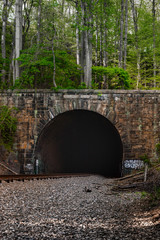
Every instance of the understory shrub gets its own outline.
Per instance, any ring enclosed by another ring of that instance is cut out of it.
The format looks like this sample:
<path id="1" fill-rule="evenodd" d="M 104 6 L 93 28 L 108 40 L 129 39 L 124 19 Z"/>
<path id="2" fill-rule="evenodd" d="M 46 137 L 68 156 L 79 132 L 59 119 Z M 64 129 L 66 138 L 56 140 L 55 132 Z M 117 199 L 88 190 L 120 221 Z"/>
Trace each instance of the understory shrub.
<path id="1" fill-rule="evenodd" d="M 55 65 L 54 67 L 53 58 L 53 54 L 52 50 L 48 49 L 43 44 L 39 50 L 36 45 L 31 48 L 23 51 L 18 59 L 21 64 L 21 77 L 16 82 L 14 88 L 53 88 L 53 72 L 55 67 L 55 79 L 58 88 L 78 88 L 80 82 L 80 78 L 81 72 L 80 68 L 76 63 L 74 57 L 66 52 L 67 51 L 57 50 L 55 52 Z"/>
<path id="2" fill-rule="evenodd" d="M 96 66 L 92 67 L 92 74 L 93 72 L 92 78 L 92 82 L 95 87 L 96 84 L 97 88 L 120 89 L 129 89 L 130 87 L 130 80 L 128 72 L 121 68 L 115 67 L 107 67 Z"/>
<path id="3" fill-rule="evenodd" d="M 13 146 L 14 138 L 15 133 L 17 128 L 17 117 L 16 119 L 15 114 L 17 110 L 18 109 L 14 108 L 15 107 L 10 108 L 7 106 L 0 106 L 0 145 L 4 145 L 6 149 L 11 150 L 12 146 Z"/>

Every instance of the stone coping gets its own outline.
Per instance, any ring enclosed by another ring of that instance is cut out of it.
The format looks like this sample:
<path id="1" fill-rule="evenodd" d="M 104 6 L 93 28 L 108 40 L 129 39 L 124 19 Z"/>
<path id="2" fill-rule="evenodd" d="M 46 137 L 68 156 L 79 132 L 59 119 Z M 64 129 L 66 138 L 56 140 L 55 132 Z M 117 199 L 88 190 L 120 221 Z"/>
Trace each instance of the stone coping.
<path id="1" fill-rule="evenodd" d="M 81 93 L 88 94 L 124 94 L 160 94 L 160 90 L 128 90 L 104 89 L 101 90 L 101 89 L 96 90 L 92 89 L 61 89 L 57 90 L 43 89 L 16 89 L 12 90 L 8 89 L 10 90 L 0 90 L 0 94 L 8 94 L 29 93 L 52 93 L 56 94 L 60 93 L 65 94 L 83 94 Z"/>

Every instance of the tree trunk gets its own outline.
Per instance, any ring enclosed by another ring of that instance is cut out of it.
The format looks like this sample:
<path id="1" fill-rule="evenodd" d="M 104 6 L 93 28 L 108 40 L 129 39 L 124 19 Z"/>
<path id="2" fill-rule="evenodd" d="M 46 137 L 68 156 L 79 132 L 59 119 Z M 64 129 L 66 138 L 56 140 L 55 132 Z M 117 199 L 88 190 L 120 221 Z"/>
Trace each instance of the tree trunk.
<path id="1" fill-rule="evenodd" d="M 88 32 L 88 39 L 89 43 L 88 41 L 89 47 L 89 60 L 88 69 L 89 67 L 88 72 L 89 70 L 88 82 L 87 86 L 90 87 L 91 87 L 92 77 L 92 40 L 93 36 L 92 31 L 93 28 L 92 23 L 92 13 L 91 8 L 90 6 L 89 18 L 90 28 Z"/>
<path id="2" fill-rule="evenodd" d="M 120 30 L 120 38 L 119 53 L 119 67 L 122 68 L 123 64 L 123 36 L 124 22 L 124 0 L 121 0 L 121 15 Z"/>
<path id="3" fill-rule="evenodd" d="M 2 73 L 2 83 L 5 84 L 5 80 L 6 70 L 5 71 L 6 63 L 6 30 L 8 15 L 7 10 L 8 0 L 3 0 L 3 4 L 2 17 L 2 28 L 1 43 L 1 49 L 3 62 Z"/>
<path id="4" fill-rule="evenodd" d="M 62 16 L 64 12 L 64 8 L 65 0 L 62 0 Z"/>
<path id="5" fill-rule="evenodd" d="M 37 45 L 39 46 L 41 40 L 39 39 L 41 39 L 40 35 L 41 25 L 41 12 L 42 8 L 41 10 L 41 4 L 42 0 L 39 0 L 38 10 L 38 14 L 37 29 Z"/>
<path id="6" fill-rule="evenodd" d="M 100 66 L 102 66 L 103 62 L 103 45 L 102 47 L 103 39 L 103 32 L 102 21 L 103 21 L 101 16 L 100 27 L 100 57 L 99 55 L 100 59 Z"/>
<path id="7" fill-rule="evenodd" d="M 80 63 L 80 54 L 79 43 L 80 45 L 79 40 L 79 11 L 78 7 L 79 9 L 78 0 L 76 2 L 76 59 L 78 66 Z"/>
<path id="8" fill-rule="evenodd" d="M 83 70 L 84 76 L 82 80 L 86 85 L 87 87 L 91 87 L 92 75 L 92 30 L 91 32 L 92 24 L 92 13 L 91 9 L 92 9 L 91 3 L 92 5 L 92 0 L 91 0 L 87 3 L 83 0 L 81 0 L 82 18 L 82 28 L 83 28 L 81 36 L 81 65 Z"/>
<path id="9" fill-rule="evenodd" d="M 114 67 L 116 67 L 117 63 L 119 60 L 119 40 L 118 42 L 119 37 L 119 33 L 118 28 L 119 30 L 119 23 L 118 18 L 117 16 L 116 23 L 116 29 L 115 33 L 114 48 L 113 58 L 114 60 Z"/>
<path id="10" fill-rule="evenodd" d="M 15 38 L 15 57 L 16 59 L 20 56 L 20 52 L 22 49 L 22 0 L 16 0 L 15 11 L 16 15 L 15 13 L 16 21 Z M 17 59 L 16 61 L 15 59 L 15 78 L 13 80 L 13 85 L 15 84 L 15 80 L 18 79 L 19 79 L 20 75 L 20 65 Z"/>
<path id="11" fill-rule="evenodd" d="M 99 65 L 98 64 L 98 24 L 96 19 L 96 43 L 95 56 L 95 66 Z"/>
<path id="12" fill-rule="evenodd" d="M 89 87 L 89 73 L 90 75 L 89 70 L 89 62 L 90 58 L 89 53 L 89 40 L 88 31 L 85 30 L 85 40 L 84 38 L 85 46 L 85 55 L 86 59 L 85 57 L 84 73 L 84 82 L 85 82 L 87 87 Z"/>
<path id="13" fill-rule="evenodd" d="M 132 11 L 134 24 L 135 34 L 135 41 L 137 56 L 137 72 L 138 70 L 137 77 L 137 84 L 136 88 L 138 89 L 139 87 L 139 83 L 141 78 L 140 71 L 140 61 L 141 57 L 139 48 L 138 43 L 138 27 L 137 18 L 137 14 L 135 9 L 134 0 L 130 0 L 131 4 Z"/>
<path id="14" fill-rule="evenodd" d="M 139 85 L 141 78 L 140 71 L 140 67 L 141 55 L 139 51 L 137 53 L 137 67 L 138 71 L 137 78 L 137 82 L 136 89 L 140 88 L 139 87 Z"/>
<path id="15" fill-rule="evenodd" d="M 55 79 L 56 73 L 56 65 L 55 58 L 54 45 L 54 39 L 52 39 L 52 48 L 53 62 L 53 86 L 56 87 L 57 87 Z"/>
<path id="16" fill-rule="evenodd" d="M 107 0 L 104 0 L 104 12 L 103 10 L 104 14 L 104 29 L 103 44 L 103 66 L 106 67 L 108 66 L 108 58 L 107 43 L 107 38 L 108 34 L 107 23 Z M 107 78 L 104 74 L 103 78 L 103 82 L 104 82 L 103 86 L 104 88 L 108 88 L 107 79 Z"/>
<path id="17" fill-rule="evenodd" d="M 25 0 L 26 1 L 22 0 L 21 1 L 23 4 L 23 11 L 24 13 L 22 19 L 22 49 L 26 48 L 25 47 L 25 40 L 30 27 L 30 17 L 34 1 L 35 0 L 29 0 L 31 1 Z"/>
<path id="18" fill-rule="evenodd" d="M 154 87 L 156 87 L 156 52 L 155 54 L 156 48 L 156 43 L 155 28 L 156 13 L 155 6 L 155 0 L 153 0 L 152 5 L 153 22 L 153 73 L 154 83 Z"/>
<path id="19" fill-rule="evenodd" d="M 15 48 L 14 50 L 15 40 L 15 36 L 13 32 L 12 45 L 12 50 L 10 56 L 10 65 L 9 69 L 8 82 L 8 86 L 11 86 L 11 81 L 12 83 L 11 78 L 13 74 L 14 77 L 13 72 L 13 64 L 14 60 L 13 59 L 15 58 L 14 53 Z"/>
<path id="20" fill-rule="evenodd" d="M 103 49 L 104 47 L 103 52 L 103 66 L 106 67 L 108 66 L 108 58 L 107 43 L 107 34 L 106 21 L 104 21 L 104 32 L 103 45 Z"/>
<path id="21" fill-rule="evenodd" d="M 103 66 L 103 61 L 104 45 L 103 46 L 104 42 L 103 40 L 104 40 L 103 36 L 104 38 L 104 31 L 103 16 L 104 18 L 103 13 L 103 2 L 101 2 L 100 6 L 101 12 L 99 18 L 100 18 L 99 29 L 100 30 L 99 33 L 99 38 L 100 36 L 99 42 L 100 46 L 99 44 L 99 62 L 100 66 Z"/>
<path id="22" fill-rule="evenodd" d="M 127 51 L 127 41 L 128 27 L 128 0 L 126 0 L 125 7 L 125 33 L 124 48 L 124 68 L 126 71 L 126 65 Z"/>
<path id="23" fill-rule="evenodd" d="M 13 53 L 12 63 L 13 75 L 13 87 L 15 84 L 16 77 L 16 73 L 15 60 L 14 59 L 16 58 L 15 54 L 15 50 L 14 48 Z"/>
<path id="24" fill-rule="evenodd" d="M 85 56 L 85 41 L 84 43 L 85 37 L 85 32 L 83 28 L 84 28 L 85 18 L 85 8 L 83 0 L 81 0 L 81 9 L 82 13 L 81 22 L 81 43 L 80 54 L 80 58 L 81 62 L 80 60 L 81 67 L 83 72 L 81 74 L 81 83 L 85 82 L 84 81 L 84 72 Z"/>

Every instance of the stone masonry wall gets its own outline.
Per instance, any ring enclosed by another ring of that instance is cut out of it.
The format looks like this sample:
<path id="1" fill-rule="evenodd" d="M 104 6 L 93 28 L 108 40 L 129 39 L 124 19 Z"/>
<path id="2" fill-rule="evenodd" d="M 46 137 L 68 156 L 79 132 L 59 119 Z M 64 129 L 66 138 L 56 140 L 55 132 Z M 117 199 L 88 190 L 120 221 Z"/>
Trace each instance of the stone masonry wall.
<path id="1" fill-rule="evenodd" d="M 139 159 L 140 155 L 147 154 L 152 158 L 156 157 L 155 146 L 160 140 L 160 91 L 112 90 L 61 90 L 57 92 L 49 90 L 23 90 L 17 91 L 18 90 L 8 91 L 4 91 L 0 93 L 0 105 L 7 105 L 11 107 L 14 106 L 18 108 L 19 112 L 17 113 L 18 123 L 17 131 L 15 139 L 14 150 L 16 152 L 18 161 L 21 165 L 21 172 L 23 172 L 23 168 L 28 164 L 33 162 L 34 158 L 34 152 L 37 139 L 41 131 L 45 125 L 52 117 L 69 110 L 78 109 L 82 109 L 91 110 L 101 114 L 110 120 L 115 126 L 119 132 L 123 143 L 124 151 L 124 160 L 129 159 Z"/>

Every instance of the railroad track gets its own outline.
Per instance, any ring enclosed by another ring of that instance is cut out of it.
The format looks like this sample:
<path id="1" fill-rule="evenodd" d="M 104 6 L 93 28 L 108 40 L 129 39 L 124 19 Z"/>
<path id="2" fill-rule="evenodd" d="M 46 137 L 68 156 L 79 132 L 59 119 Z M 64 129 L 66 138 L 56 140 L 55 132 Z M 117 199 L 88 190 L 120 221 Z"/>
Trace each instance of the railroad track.
<path id="1" fill-rule="evenodd" d="M 55 173 L 57 174 L 45 175 L 47 174 L 43 175 L 40 174 L 36 175 L 0 175 L 0 183 L 2 183 L 4 181 L 9 183 L 10 182 L 16 181 L 33 180 L 51 179 L 60 178 L 64 178 L 77 177 L 81 177 L 93 175 L 94 174 L 80 173 L 74 173 L 76 174 L 68 173 Z"/>

